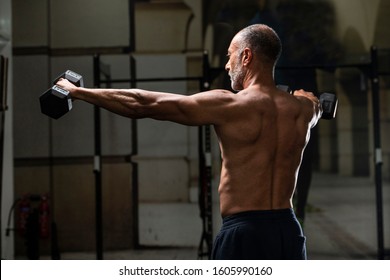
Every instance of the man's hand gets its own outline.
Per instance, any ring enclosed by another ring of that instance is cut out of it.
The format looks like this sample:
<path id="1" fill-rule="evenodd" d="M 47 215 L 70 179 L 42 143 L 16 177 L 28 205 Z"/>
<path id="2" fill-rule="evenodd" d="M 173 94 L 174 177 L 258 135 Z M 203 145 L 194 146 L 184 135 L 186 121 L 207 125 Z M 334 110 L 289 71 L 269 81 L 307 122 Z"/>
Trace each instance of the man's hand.
<path id="1" fill-rule="evenodd" d="M 62 78 L 60 78 L 56 84 L 58 86 L 64 89 L 65 90 L 69 91 L 72 98 L 73 98 L 72 93 L 73 90 L 77 88 L 77 86 L 76 86 L 70 82 L 66 79 Z"/>
<path id="2" fill-rule="evenodd" d="M 293 94 L 293 96 L 298 97 L 304 97 L 310 100 L 315 105 L 320 107 L 320 103 L 318 98 L 311 92 L 306 91 L 302 89 L 298 90 L 295 90 Z"/>
<path id="3" fill-rule="evenodd" d="M 298 90 L 295 90 L 293 94 L 293 95 L 297 97 L 298 96 L 300 96 L 308 98 L 312 100 L 313 101 L 317 101 L 318 103 L 318 99 L 312 92 L 308 92 L 302 89 Z"/>

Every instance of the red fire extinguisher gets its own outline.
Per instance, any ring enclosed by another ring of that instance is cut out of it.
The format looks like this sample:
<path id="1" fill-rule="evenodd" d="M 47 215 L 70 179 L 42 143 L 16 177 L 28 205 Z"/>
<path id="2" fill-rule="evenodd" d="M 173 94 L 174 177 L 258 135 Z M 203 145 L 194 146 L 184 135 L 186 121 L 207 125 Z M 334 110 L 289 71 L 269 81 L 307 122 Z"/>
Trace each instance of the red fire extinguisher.
<path id="1" fill-rule="evenodd" d="M 22 236 L 24 236 L 26 233 L 27 225 L 27 221 L 31 212 L 31 204 L 30 200 L 29 195 L 25 194 L 20 198 L 19 205 L 19 223 L 18 221 L 19 227 L 19 231 Z"/>
<path id="2" fill-rule="evenodd" d="M 48 196 L 47 195 L 43 195 L 42 194 L 41 199 L 39 206 L 39 213 L 40 233 L 40 237 L 43 238 L 47 238 L 49 237 L 50 229 L 50 216 Z"/>

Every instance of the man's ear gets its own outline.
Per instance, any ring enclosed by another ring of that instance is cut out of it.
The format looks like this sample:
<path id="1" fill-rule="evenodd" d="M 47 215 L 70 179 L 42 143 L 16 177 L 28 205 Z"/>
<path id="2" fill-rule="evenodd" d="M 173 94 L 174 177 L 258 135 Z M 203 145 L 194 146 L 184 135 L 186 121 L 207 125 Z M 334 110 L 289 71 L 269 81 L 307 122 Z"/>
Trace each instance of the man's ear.
<path id="1" fill-rule="evenodd" d="M 252 60 L 253 56 L 252 52 L 249 48 L 245 48 L 242 55 L 242 63 L 244 66 L 248 66 Z"/>

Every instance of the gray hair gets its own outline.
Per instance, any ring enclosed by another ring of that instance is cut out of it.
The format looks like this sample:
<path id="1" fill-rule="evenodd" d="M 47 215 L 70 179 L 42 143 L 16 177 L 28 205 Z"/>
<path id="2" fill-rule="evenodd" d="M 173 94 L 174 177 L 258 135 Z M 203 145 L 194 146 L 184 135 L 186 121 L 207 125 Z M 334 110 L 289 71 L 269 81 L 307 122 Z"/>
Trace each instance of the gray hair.
<path id="1" fill-rule="evenodd" d="M 237 35 L 241 37 L 239 42 L 240 54 L 247 47 L 251 49 L 254 54 L 262 59 L 266 63 L 270 64 L 275 65 L 281 54 L 282 48 L 281 41 L 279 37 L 275 31 L 270 27 L 266 25 L 262 24 L 255 24 L 247 27 L 241 30 Z"/>

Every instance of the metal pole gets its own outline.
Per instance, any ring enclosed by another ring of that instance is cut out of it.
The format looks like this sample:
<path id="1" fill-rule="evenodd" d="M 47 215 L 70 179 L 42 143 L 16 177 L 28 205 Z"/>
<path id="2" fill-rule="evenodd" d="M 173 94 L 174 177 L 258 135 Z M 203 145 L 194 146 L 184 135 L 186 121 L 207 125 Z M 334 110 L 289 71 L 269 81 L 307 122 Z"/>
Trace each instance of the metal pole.
<path id="1" fill-rule="evenodd" d="M 132 119 L 131 122 L 131 154 L 132 176 L 132 203 L 133 225 L 133 244 L 135 249 L 140 248 L 139 233 L 139 194 L 138 187 L 139 189 L 138 163 L 133 160 L 134 156 L 138 155 L 138 123 L 136 119 Z M 136 48 L 135 15 L 135 1 L 129 0 L 129 47 L 130 53 L 134 52 Z M 130 87 L 132 88 L 136 88 L 136 63 L 134 57 L 130 54 L 130 78 L 131 76 Z"/>
<path id="2" fill-rule="evenodd" d="M 384 239 L 383 216 L 383 208 L 382 185 L 382 156 L 380 128 L 380 90 L 379 86 L 378 63 L 378 58 L 377 49 L 374 45 L 371 49 L 371 75 L 372 97 L 373 128 L 374 144 L 374 152 L 375 174 L 376 200 L 377 229 L 378 255 L 378 259 L 384 260 Z"/>
<path id="3" fill-rule="evenodd" d="M 1 119 L 0 126 L 1 124 L 0 131 L 0 187 L 1 185 L 0 192 L 0 227 L 1 229 L 2 205 L 2 201 L 3 179 L 3 160 L 4 144 L 5 116 L 7 108 L 6 102 L 7 90 L 7 79 L 8 81 L 7 72 L 7 63 L 8 61 L 6 57 L 0 56 L 0 103 L 1 101 L 0 108 L 0 115 Z M 0 251 L 2 255 L 2 231 L 0 237 Z"/>
<path id="4" fill-rule="evenodd" d="M 205 168 L 205 172 L 204 176 L 206 193 L 204 198 L 205 200 L 205 213 L 206 222 L 205 220 L 206 232 L 206 242 L 208 250 L 208 258 L 211 259 L 213 240 L 212 214 L 212 167 L 211 146 L 211 142 L 210 125 L 206 125 L 204 133 L 204 158 L 205 162 L 204 164 Z M 208 53 L 205 51 L 203 55 L 203 78 L 202 91 L 210 90 L 210 70 Z"/>
<path id="5" fill-rule="evenodd" d="M 103 232 L 102 209 L 102 177 L 101 146 L 101 130 L 100 109 L 98 106 L 94 106 L 94 137 L 95 141 L 94 146 L 94 163 L 95 185 L 95 206 L 96 228 L 96 260 L 103 260 Z M 100 56 L 95 54 L 94 59 L 94 88 L 100 88 Z"/>
<path id="6" fill-rule="evenodd" d="M 212 181 L 211 148 L 210 129 L 210 125 L 206 125 L 198 127 L 198 143 L 199 177 L 199 202 L 200 214 L 202 221 L 202 233 L 198 251 L 198 257 L 201 258 L 206 255 L 210 260 L 211 258 L 213 240 L 212 219 Z M 205 51 L 203 55 L 203 76 L 200 82 L 200 91 L 206 91 L 210 89 L 210 67 L 208 61 L 208 53 Z M 204 243 L 206 246 L 207 252 L 204 251 Z"/>
<path id="7" fill-rule="evenodd" d="M 132 176 L 132 201 L 133 223 L 133 244 L 135 249 L 140 249 L 139 232 L 139 174 L 138 176 L 139 170 L 138 163 L 132 159 L 133 157 L 138 155 L 138 123 L 137 119 L 131 119 L 131 141 L 132 145 L 131 154 Z M 131 77 L 132 81 L 130 86 L 135 89 L 136 85 L 136 64 L 135 60 L 132 55 L 130 58 L 130 63 Z"/>

